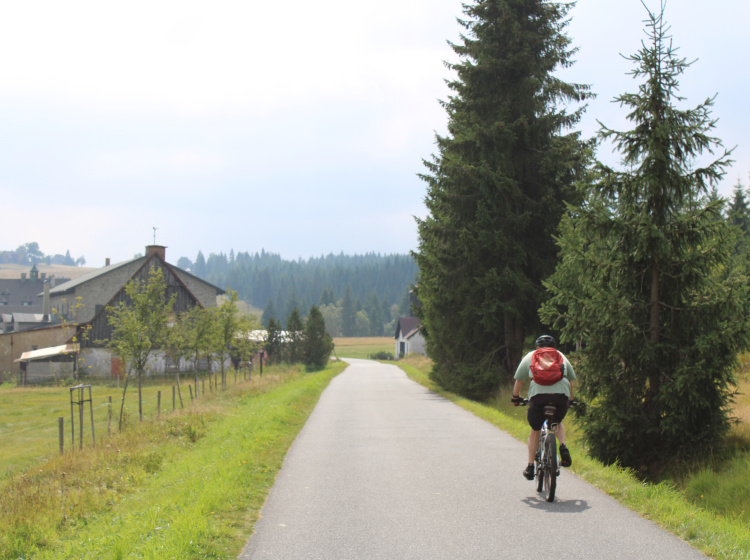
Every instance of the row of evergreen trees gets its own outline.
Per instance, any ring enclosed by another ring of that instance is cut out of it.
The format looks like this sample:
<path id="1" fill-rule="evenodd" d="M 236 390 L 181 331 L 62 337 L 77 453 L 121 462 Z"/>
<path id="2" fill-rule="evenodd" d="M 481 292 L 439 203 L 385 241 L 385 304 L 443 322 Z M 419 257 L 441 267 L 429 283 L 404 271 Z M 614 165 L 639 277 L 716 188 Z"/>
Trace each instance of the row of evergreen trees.
<path id="1" fill-rule="evenodd" d="M 648 11 L 647 38 L 631 59 L 639 90 L 617 97 L 633 128 L 622 132 L 602 126 L 597 139 L 585 140 L 575 129 L 582 112 L 579 104 L 592 96 L 588 86 L 561 81 L 558 71 L 571 65 L 575 51 L 565 31 L 572 4 L 541 0 L 478 0 L 464 5 L 462 43 L 452 45 L 461 62 L 449 65 L 457 77 L 448 83 L 453 93 L 443 104 L 448 114 L 448 135 L 437 137 L 438 152 L 426 165 L 428 217 L 419 221 L 419 248 L 414 254 L 421 273 L 417 288 L 428 350 L 435 363 L 432 376 L 445 387 L 473 398 L 485 398 L 512 376 L 522 355 L 537 335 L 548 330 L 577 351 L 575 357 L 583 396 L 591 406 L 582 423 L 591 453 L 604 460 L 642 469 L 668 459 L 706 452 L 727 430 L 737 354 L 750 346 L 750 295 L 748 291 L 748 259 L 741 238 L 746 206 L 736 203 L 730 220 L 722 213 L 724 201 L 711 195 L 730 163 L 730 154 L 712 134 L 716 122 L 710 115 L 714 97 L 690 109 L 680 108 L 679 77 L 691 65 L 675 53 L 662 10 Z M 597 162 L 594 151 L 603 140 L 609 140 L 622 159 L 622 170 Z"/>
<path id="2" fill-rule="evenodd" d="M 183 256 L 176 265 L 218 286 L 228 286 L 237 291 L 241 299 L 264 311 L 262 322 L 265 327 L 271 317 L 281 320 L 289 317 L 293 309 L 310 309 L 314 304 L 324 313 L 331 336 L 379 336 L 392 334 L 398 316 L 409 314 L 408 295 L 409 289 L 417 274 L 417 267 L 411 255 L 389 255 L 369 254 L 352 256 L 341 254 L 303 260 L 289 261 L 264 250 L 254 254 L 230 251 L 229 255 L 211 253 L 206 260 L 200 250 L 194 262 Z"/>

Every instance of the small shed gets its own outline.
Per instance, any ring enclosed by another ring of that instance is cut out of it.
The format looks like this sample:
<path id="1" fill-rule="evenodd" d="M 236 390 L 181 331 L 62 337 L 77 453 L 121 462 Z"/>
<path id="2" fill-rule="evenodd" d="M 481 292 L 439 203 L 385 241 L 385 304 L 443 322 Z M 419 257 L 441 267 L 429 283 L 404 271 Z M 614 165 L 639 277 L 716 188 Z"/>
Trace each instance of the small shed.
<path id="1" fill-rule="evenodd" d="M 40 383 L 67 377 L 73 378 L 76 371 L 78 353 L 80 349 L 79 344 L 73 343 L 23 352 L 14 362 L 21 364 L 21 377 L 18 385 L 25 385 L 31 383 Z"/>
<path id="2" fill-rule="evenodd" d="M 396 332 L 394 337 L 396 341 L 395 346 L 395 352 L 396 356 L 404 356 L 410 353 L 418 353 L 426 356 L 425 340 L 420 331 L 421 325 L 418 318 L 414 317 L 400 317 L 397 324 Z"/>

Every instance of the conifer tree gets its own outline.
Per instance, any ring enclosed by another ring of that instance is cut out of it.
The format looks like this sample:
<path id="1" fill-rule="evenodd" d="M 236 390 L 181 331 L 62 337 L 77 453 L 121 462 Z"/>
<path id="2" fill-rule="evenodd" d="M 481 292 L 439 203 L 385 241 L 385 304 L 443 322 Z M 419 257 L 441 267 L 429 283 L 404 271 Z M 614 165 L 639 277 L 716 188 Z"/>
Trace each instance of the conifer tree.
<path id="1" fill-rule="evenodd" d="M 286 350 L 286 360 L 290 363 L 301 363 L 304 359 L 302 346 L 304 331 L 304 324 L 301 318 L 297 307 L 294 307 L 287 319 L 286 326 L 287 337 Z"/>
<path id="2" fill-rule="evenodd" d="M 728 427 L 728 407 L 736 355 L 750 344 L 750 309 L 746 275 L 732 260 L 735 230 L 721 217 L 722 199 L 711 199 L 711 187 L 720 179 L 729 161 L 729 154 L 710 133 L 716 124 L 710 115 L 713 97 L 690 109 L 678 109 L 678 78 L 690 64 L 677 56 L 667 32 L 663 3 L 659 13 L 648 12 L 647 39 L 637 53 L 629 57 L 636 67 L 631 73 L 640 83 L 638 92 L 620 95 L 616 100 L 628 109 L 633 129 L 619 133 L 602 125 L 600 136 L 612 139 L 623 159 L 623 172 L 599 164 L 600 181 L 586 192 L 584 204 L 570 210 L 561 225 L 561 262 L 548 284 L 553 296 L 543 309 L 543 316 L 561 330 L 563 340 L 582 343 L 578 372 L 583 396 L 592 404 L 582 421 L 591 452 L 604 461 L 644 469 L 668 459 L 704 452 L 717 442 Z M 698 158 L 719 151 L 707 161 Z"/>
<path id="3" fill-rule="evenodd" d="M 321 369 L 327 365 L 334 348 L 333 340 L 326 330 L 326 325 L 323 316 L 320 311 L 316 306 L 312 306 L 305 324 L 303 345 L 306 365 L 309 370 Z"/>
<path id="4" fill-rule="evenodd" d="M 357 311 L 355 302 L 352 295 L 351 287 L 347 284 L 341 303 L 342 313 L 342 335 L 345 337 L 350 337 L 355 336 L 356 330 L 356 315 Z"/>
<path id="5" fill-rule="evenodd" d="M 746 198 L 746 194 L 739 178 L 733 190 L 733 194 L 731 202 L 728 208 L 728 215 L 731 222 L 740 229 L 743 235 L 750 233 L 750 209 Z"/>
<path id="6" fill-rule="evenodd" d="M 457 76 L 447 83 L 454 94 L 442 103 L 448 114 L 448 136 L 437 136 L 438 154 L 424 164 L 429 172 L 421 176 L 428 186 L 426 204 L 430 214 L 419 222 L 419 249 L 414 255 L 420 270 L 417 293 L 421 306 L 418 314 L 426 331 L 428 353 L 434 360 L 433 376 L 441 385 L 468 396 L 482 398 L 495 389 L 503 374 L 512 376 L 521 358 L 525 336 L 538 334 L 538 308 L 545 294 L 541 281 L 553 271 L 557 252 L 552 236 L 565 208 L 563 203 L 576 195 L 572 185 L 584 169 L 589 148 L 571 128 L 580 120 L 582 108 L 568 112 L 565 104 L 581 102 L 590 96 L 588 86 L 564 83 L 554 72 L 572 65 L 570 40 L 564 33 L 571 4 L 537 0 L 478 0 L 464 5 L 465 20 L 458 21 L 465 29 L 461 44 L 451 44 L 461 62 L 446 64 Z"/>
<path id="7" fill-rule="evenodd" d="M 266 305 L 262 314 L 261 320 L 261 324 L 266 328 L 269 324 L 270 320 L 275 317 L 276 313 L 276 309 L 273 300 L 269 299 Z"/>

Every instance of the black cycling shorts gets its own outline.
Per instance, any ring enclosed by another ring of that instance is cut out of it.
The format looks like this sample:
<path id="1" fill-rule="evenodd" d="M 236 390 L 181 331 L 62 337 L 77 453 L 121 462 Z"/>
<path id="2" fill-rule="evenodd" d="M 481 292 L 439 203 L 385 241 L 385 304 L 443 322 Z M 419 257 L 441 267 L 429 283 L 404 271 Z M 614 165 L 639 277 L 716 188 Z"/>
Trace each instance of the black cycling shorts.
<path id="1" fill-rule="evenodd" d="M 531 428 L 536 431 L 540 430 L 546 418 L 544 414 L 544 406 L 548 404 L 553 404 L 557 406 L 557 411 L 554 417 L 553 421 L 559 423 L 563 420 L 567 413 L 569 406 L 569 400 L 567 396 L 563 394 L 538 394 L 531 398 L 528 406 L 527 419 Z"/>

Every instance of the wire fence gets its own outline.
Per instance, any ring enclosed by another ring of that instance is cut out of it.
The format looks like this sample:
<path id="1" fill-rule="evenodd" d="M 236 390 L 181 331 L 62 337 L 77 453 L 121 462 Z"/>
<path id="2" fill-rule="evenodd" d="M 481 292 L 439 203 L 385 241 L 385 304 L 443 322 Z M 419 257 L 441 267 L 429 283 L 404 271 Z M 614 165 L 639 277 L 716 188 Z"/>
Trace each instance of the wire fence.
<path id="1" fill-rule="evenodd" d="M 179 390 L 173 378 L 149 379 L 142 387 L 140 408 L 138 398 L 138 383 L 130 380 L 122 403 L 124 386 L 100 385 L 83 386 L 91 390 L 91 401 L 87 395 L 82 400 L 76 392 L 81 386 L 67 387 L 26 387 L 20 392 L 0 392 L 0 479 L 48 459 L 58 453 L 70 452 L 102 442 L 114 432 L 119 430 L 120 411 L 122 406 L 125 424 L 140 421 L 139 409 L 143 414 L 143 421 L 150 421 L 160 416 L 185 407 L 211 393 L 221 390 L 233 382 L 237 383 L 251 379 L 251 371 L 237 371 L 227 370 L 224 384 L 218 372 L 211 376 L 188 374 L 181 375 Z"/>

